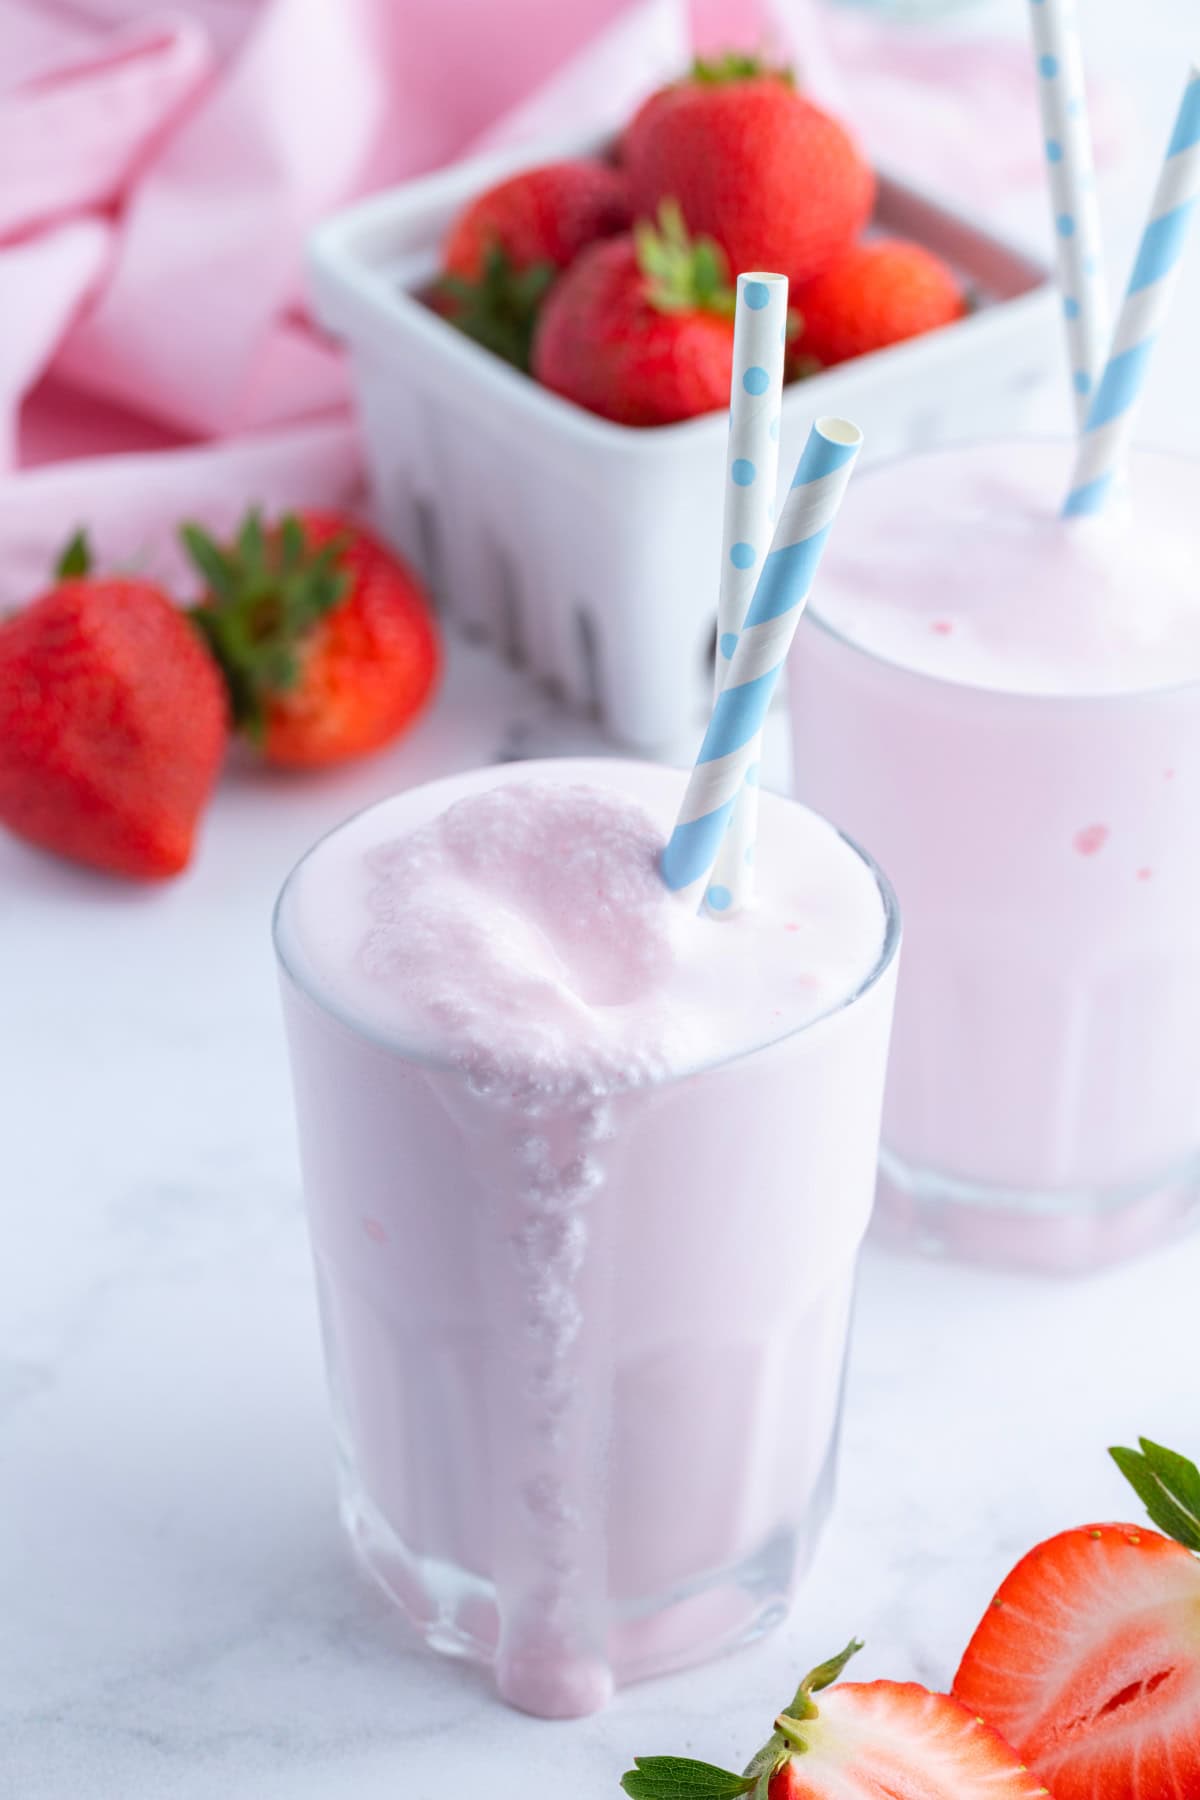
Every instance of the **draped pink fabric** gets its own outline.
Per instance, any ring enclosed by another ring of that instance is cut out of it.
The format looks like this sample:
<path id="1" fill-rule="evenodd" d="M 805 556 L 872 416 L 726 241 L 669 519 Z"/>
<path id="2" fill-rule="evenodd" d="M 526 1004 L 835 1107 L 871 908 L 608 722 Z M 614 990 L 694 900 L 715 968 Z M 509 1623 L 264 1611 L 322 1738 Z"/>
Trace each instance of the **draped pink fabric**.
<path id="1" fill-rule="evenodd" d="M 0 484 L 0 608 L 36 592 L 56 548 L 79 523 L 88 525 L 104 558 L 170 572 L 172 526 L 185 514 L 222 528 L 247 505 L 350 501 L 362 480 L 342 358 L 306 318 L 302 281 L 304 237 L 317 218 L 359 195 L 450 159 L 475 144 L 615 121 L 687 57 L 685 0 L 187 0 L 187 12 L 147 15 L 139 0 L 0 0 Z M 947 166 L 946 139 L 961 144 L 953 166 L 972 163 L 973 188 L 1038 174 L 1038 146 L 1022 49 L 895 34 L 805 0 L 695 0 L 695 27 L 703 43 L 775 41 L 824 97 L 842 103 L 877 155 L 902 146 L 909 163 Z M 997 157 L 982 140 L 1023 146 Z"/>

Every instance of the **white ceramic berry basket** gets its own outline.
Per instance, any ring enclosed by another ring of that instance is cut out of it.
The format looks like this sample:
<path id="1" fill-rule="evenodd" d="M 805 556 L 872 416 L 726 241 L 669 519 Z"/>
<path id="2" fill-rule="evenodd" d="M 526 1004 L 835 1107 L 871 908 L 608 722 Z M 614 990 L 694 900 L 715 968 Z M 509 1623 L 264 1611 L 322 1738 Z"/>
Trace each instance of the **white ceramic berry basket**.
<path id="1" fill-rule="evenodd" d="M 518 168 L 599 147 L 591 140 L 529 146 L 460 164 L 363 202 L 322 224 L 310 245 L 311 286 L 318 318 L 348 346 L 368 456 L 377 526 L 422 572 L 448 621 L 533 670 L 576 705 L 597 713 L 618 742 L 650 752 L 674 743 L 695 726 L 708 701 L 720 546 L 727 422 L 724 412 L 655 430 L 616 426 L 565 402 L 452 329 L 417 297 L 436 274 L 438 247 L 450 220 L 467 199 Z M 981 302 L 971 316 L 952 327 L 838 367 L 785 390 L 781 420 L 781 475 L 794 465 L 812 417 L 831 413 L 852 416 L 866 432 L 867 456 L 888 456 L 954 438 L 1018 432 L 1026 423 L 1034 392 L 1059 371 L 1056 304 L 1045 267 L 904 186 L 882 179 L 876 223 L 923 242 L 947 258 L 969 282 Z"/>

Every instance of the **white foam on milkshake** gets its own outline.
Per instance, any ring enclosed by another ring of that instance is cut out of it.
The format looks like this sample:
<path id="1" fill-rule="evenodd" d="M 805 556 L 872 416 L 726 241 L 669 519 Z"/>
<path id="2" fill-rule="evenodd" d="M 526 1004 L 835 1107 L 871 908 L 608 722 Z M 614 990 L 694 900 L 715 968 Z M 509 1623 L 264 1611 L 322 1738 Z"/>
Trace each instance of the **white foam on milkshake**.
<path id="1" fill-rule="evenodd" d="M 515 779 L 511 769 L 432 816 L 411 818 L 406 795 L 372 810 L 324 841 L 291 883 L 284 931 L 306 983 L 367 1030 L 434 1059 L 458 1064 L 479 1081 L 547 1094 L 612 1090 L 686 1072 L 784 1035 L 836 1007 L 859 988 L 879 961 L 885 930 L 883 904 L 871 870 L 823 819 L 792 807 L 788 832 L 772 831 L 773 811 L 789 804 L 766 794 L 760 838 L 759 904 L 726 922 L 691 914 L 662 883 L 657 864 L 684 782 L 678 772 L 637 768 L 636 796 L 626 791 L 629 765 L 611 764 L 622 786 L 570 779 L 570 763 L 556 779 Z"/>

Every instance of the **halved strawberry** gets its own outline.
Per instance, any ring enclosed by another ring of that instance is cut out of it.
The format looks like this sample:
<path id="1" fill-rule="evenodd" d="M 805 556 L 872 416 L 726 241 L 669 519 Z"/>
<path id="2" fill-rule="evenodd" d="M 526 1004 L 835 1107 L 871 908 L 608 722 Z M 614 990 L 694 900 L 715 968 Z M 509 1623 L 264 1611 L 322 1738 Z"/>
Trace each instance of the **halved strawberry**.
<path id="1" fill-rule="evenodd" d="M 774 1734 L 742 1775 L 678 1758 L 640 1758 L 621 1783 L 631 1800 L 773 1800 L 977 1800 L 1034 1800 L 1048 1792 L 997 1733 L 956 1701 L 912 1683 L 848 1683 L 823 1694 L 819 1707 L 812 1696 L 830 1688 L 860 1644 L 852 1642 L 842 1654 L 811 1672 L 801 1684 L 788 1709 L 778 1717 Z"/>
<path id="2" fill-rule="evenodd" d="M 1061 1800 L 1189 1800 L 1200 1795 L 1200 1560 L 1200 1472 L 1183 1458 L 1143 1438 L 1140 1449 L 1111 1452 L 1168 1536 L 1129 1524 L 1097 1524 L 1064 1532 L 1031 1550 L 1003 1582 L 967 1648 L 954 1683 L 955 1695 L 1002 1732 Z"/>

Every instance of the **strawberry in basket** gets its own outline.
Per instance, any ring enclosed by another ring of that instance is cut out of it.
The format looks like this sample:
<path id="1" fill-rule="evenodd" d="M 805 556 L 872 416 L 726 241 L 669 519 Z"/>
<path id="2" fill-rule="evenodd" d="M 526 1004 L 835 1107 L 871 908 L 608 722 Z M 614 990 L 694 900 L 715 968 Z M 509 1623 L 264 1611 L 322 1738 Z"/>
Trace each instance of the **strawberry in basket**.
<path id="1" fill-rule="evenodd" d="M 533 345 L 533 372 L 544 385 L 577 404 L 612 421 L 637 426 L 668 424 L 728 405 L 732 367 L 734 294 L 724 256 L 710 239 L 688 237 L 678 208 L 669 202 L 661 208 L 659 229 L 641 220 L 632 233 L 588 248 L 556 284 L 543 309 Z"/>
<path id="2" fill-rule="evenodd" d="M 596 159 L 576 159 L 522 171 L 476 197 L 454 221 L 443 248 L 443 273 L 437 293 L 442 309 L 460 330 L 522 369 L 528 368 L 530 342 L 538 310 L 556 276 L 590 243 L 628 228 L 630 215 L 627 185 L 621 172 Z"/>
<path id="3" fill-rule="evenodd" d="M 626 130 L 622 148 L 637 216 L 653 217 L 665 197 L 677 201 L 689 231 L 706 234 L 722 248 L 734 273 L 760 268 L 785 273 L 793 288 L 819 274 L 852 246 L 871 215 L 875 192 L 874 174 L 847 130 L 797 91 L 788 71 L 771 69 L 746 56 L 731 55 L 714 62 L 697 62 L 689 78 L 663 89 L 646 101 Z"/>
<path id="4" fill-rule="evenodd" d="M 794 351 L 806 368 L 830 366 L 957 321 L 968 310 L 960 280 L 941 258 L 917 244 L 891 237 L 874 239 L 854 246 L 821 274 L 795 291 L 791 298 L 802 325 Z"/>

